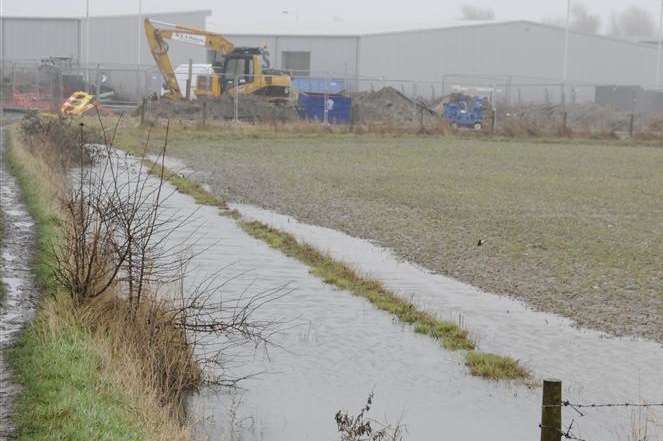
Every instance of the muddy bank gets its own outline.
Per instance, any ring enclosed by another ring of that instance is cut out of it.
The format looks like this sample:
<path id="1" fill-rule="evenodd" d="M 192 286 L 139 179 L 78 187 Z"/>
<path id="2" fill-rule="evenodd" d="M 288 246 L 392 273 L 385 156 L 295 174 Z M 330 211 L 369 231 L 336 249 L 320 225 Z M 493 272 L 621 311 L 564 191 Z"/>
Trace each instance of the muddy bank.
<path id="1" fill-rule="evenodd" d="M 411 99 L 392 87 L 386 87 L 376 91 L 356 93 L 352 95 L 353 105 L 353 117 L 356 122 L 374 124 L 378 123 L 393 124 L 400 126 L 409 126 L 421 124 L 425 127 L 441 123 L 441 117 L 423 103 Z"/>
<path id="2" fill-rule="evenodd" d="M 2 270 L 1 276 L 5 289 L 5 298 L 0 300 L 0 403 L 0 440 L 9 439 L 13 436 L 14 428 L 10 419 L 12 404 L 20 390 L 11 380 L 11 373 L 8 369 L 7 350 L 15 342 L 26 323 L 33 318 L 36 306 L 37 292 L 31 272 L 31 251 L 34 247 L 35 234 L 34 223 L 21 199 L 20 189 L 15 178 L 10 174 L 7 159 L 7 146 L 4 127 L 0 127 L 0 201 L 4 224 L 0 259 Z"/>
<path id="3" fill-rule="evenodd" d="M 354 124 L 369 125 L 384 125 L 403 128 L 421 127 L 436 128 L 442 123 L 442 118 L 423 103 L 411 99 L 392 87 L 387 87 L 374 91 L 349 94 L 352 100 L 351 119 Z M 205 116 L 209 120 L 229 121 L 235 118 L 235 102 L 231 95 L 224 95 L 219 98 L 203 100 L 190 101 L 161 99 L 147 103 L 146 114 L 153 118 L 164 118 L 199 121 Z M 297 102 L 274 104 L 263 97 L 241 95 L 237 107 L 238 116 L 241 121 L 261 123 L 281 123 L 302 121 L 301 110 Z"/>
<path id="4" fill-rule="evenodd" d="M 161 99 L 156 101 L 149 102 L 146 109 L 148 115 L 154 118 L 164 118 L 188 120 L 202 120 L 204 114 L 208 120 L 231 121 L 235 116 L 235 102 L 232 96 L 225 95 L 219 98 L 193 101 Z M 299 120 L 298 115 L 294 104 L 285 103 L 275 104 L 262 97 L 242 95 L 237 106 L 238 117 L 241 121 L 256 122 L 290 122 Z"/>

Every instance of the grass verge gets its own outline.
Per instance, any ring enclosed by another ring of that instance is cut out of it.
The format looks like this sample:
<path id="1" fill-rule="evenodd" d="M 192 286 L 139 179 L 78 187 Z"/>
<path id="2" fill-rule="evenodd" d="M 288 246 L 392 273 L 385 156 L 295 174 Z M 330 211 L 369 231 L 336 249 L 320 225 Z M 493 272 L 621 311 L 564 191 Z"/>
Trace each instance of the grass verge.
<path id="1" fill-rule="evenodd" d="M 249 234 L 265 242 L 273 248 L 278 249 L 286 255 L 297 259 L 311 267 L 311 272 L 327 283 L 366 299 L 379 309 L 391 313 L 402 322 L 413 326 L 415 332 L 437 339 L 444 348 L 453 351 L 466 350 L 465 363 L 472 375 L 492 380 L 530 380 L 530 372 L 520 365 L 518 361 L 510 357 L 478 352 L 467 331 L 455 323 L 439 319 L 427 312 L 421 310 L 387 289 L 378 281 L 363 278 L 350 268 L 328 256 L 324 255 L 309 245 L 300 243 L 290 234 L 277 230 L 257 221 L 250 222 L 240 221 L 241 227 Z"/>
<path id="2" fill-rule="evenodd" d="M 21 144 L 16 129 L 12 129 L 9 141 L 8 162 L 21 187 L 27 206 L 37 225 L 37 246 L 35 260 L 35 273 L 44 294 L 35 320 L 26 330 L 9 355 L 10 364 L 22 391 L 14 407 L 14 418 L 19 440 L 49 440 L 56 439 L 79 440 L 99 439 L 110 440 L 186 440 L 189 435 L 174 415 L 172 408 L 149 375 L 146 354 L 140 352 L 128 337 L 141 332 L 118 319 L 118 308 L 94 305 L 84 308 L 75 308 L 67 294 L 57 290 L 51 274 L 51 247 L 58 244 L 57 226 L 60 221 L 57 203 L 59 189 L 63 188 L 61 179 L 40 156 L 32 153 Z"/>

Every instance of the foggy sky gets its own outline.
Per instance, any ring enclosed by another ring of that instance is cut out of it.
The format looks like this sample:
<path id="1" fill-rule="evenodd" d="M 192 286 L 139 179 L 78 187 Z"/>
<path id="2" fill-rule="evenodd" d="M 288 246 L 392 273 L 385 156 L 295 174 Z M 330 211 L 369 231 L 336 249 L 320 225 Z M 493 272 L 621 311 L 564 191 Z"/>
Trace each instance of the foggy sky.
<path id="1" fill-rule="evenodd" d="M 324 1 L 304 0 L 255 0 L 251 1 L 197 0 L 143 0 L 144 13 L 180 10 L 211 9 L 213 14 L 208 23 L 210 28 L 221 31 L 236 32 L 240 30 L 262 32 L 272 27 L 277 32 L 282 29 L 312 29 L 322 32 L 331 32 L 340 30 L 368 32 L 401 28 L 435 27 L 459 18 L 461 5 L 465 3 L 493 9 L 498 20 L 513 19 L 527 19 L 537 21 L 566 15 L 566 0 L 388 0 L 328 0 Z M 36 16 L 79 16 L 85 14 L 85 0 L 0 0 L 0 7 L 3 15 Z M 633 4 L 648 10 L 658 23 L 658 0 L 584 0 L 583 2 L 591 12 L 599 12 L 603 19 L 603 30 L 607 29 L 611 12 L 623 9 L 628 5 Z M 90 0 L 91 15 L 136 13 L 139 0 Z M 287 15 L 283 14 L 284 9 L 291 12 Z"/>

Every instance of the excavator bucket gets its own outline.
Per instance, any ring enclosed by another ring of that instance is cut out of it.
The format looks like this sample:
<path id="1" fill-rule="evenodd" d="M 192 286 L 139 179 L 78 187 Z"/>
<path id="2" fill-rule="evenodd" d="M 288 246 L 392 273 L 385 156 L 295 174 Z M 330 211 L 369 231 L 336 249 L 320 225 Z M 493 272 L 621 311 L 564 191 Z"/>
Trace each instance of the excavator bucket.
<path id="1" fill-rule="evenodd" d="M 95 107 L 95 97 L 82 91 L 78 91 L 71 95 L 63 104 L 60 109 L 61 115 L 72 116 L 82 115 Z"/>

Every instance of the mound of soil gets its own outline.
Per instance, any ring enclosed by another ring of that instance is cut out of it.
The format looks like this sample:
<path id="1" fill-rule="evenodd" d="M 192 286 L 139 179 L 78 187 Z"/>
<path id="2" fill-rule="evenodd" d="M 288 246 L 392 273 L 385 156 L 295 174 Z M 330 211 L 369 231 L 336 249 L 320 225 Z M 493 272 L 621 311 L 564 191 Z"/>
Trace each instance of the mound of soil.
<path id="1" fill-rule="evenodd" d="M 174 118 L 195 120 L 203 118 L 203 105 L 205 101 L 207 118 L 211 120 L 233 120 L 235 113 L 235 102 L 233 97 L 229 95 L 224 95 L 218 98 L 190 101 L 161 99 L 150 104 L 149 113 L 155 117 L 164 118 Z M 298 117 L 295 106 L 289 103 L 275 104 L 263 97 L 247 95 L 243 95 L 239 97 L 238 114 L 240 120 L 255 122 L 267 122 L 278 121 L 282 122 L 295 121 Z"/>
<path id="2" fill-rule="evenodd" d="M 439 121 L 440 117 L 432 110 L 423 104 L 411 99 L 392 87 L 386 87 L 374 92 L 360 92 L 352 95 L 354 120 L 361 123 L 372 123 L 379 122 L 401 124 L 419 124 L 423 118 L 424 125 L 432 124 Z"/>

